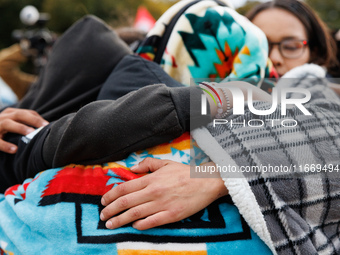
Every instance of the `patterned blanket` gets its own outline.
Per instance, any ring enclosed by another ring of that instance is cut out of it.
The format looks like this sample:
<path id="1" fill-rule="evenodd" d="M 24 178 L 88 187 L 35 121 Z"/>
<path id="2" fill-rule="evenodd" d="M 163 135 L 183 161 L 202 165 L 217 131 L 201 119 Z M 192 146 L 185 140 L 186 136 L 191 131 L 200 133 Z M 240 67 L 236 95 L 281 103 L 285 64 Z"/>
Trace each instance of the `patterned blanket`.
<path id="1" fill-rule="evenodd" d="M 190 152 L 190 137 L 187 133 L 172 141 L 143 151 L 133 153 L 122 161 L 93 166 L 71 165 L 62 168 L 46 170 L 40 173 L 32 179 L 27 179 L 23 184 L 14 186 L 8 189 L 4 195 L 0 195 L 0 240 L 1 254 L 71 254 L 198 254 L 228 254 L 243 254 L 250 250 L 255 254 L 272 254 L 268 248 L 248 225 L 233 204 L 230 197 L 225 197 L 216 201 L 203 210 L 190 217 L 179 222 L 144 231 L 138 231 L 129 225 L 113 230 L 106 229 L 104 223 L 100 221 L 99 214 L 102 208 L 100 202 L 101 196 L 113 187 L 123 182 L 140 177 L 129 171 L 129 167 L 148 157 L 174 160 L 178 162 L 189 163 L 191 157 Z M 196 145 L 194 149 L 196 153 L 193 159 L 201 162 L 207 159 L 205 155 Z"/>
<path id="2" fill-rule="evenodd" d="M 165 72 L 178 81 L 185 85 L 189 86 L 192 79 L 202 78 L 218 82 L 226 78 L 233 79 L 247 78 L 249 80 L 253 80 L 265 91 L 271 91 L 271 85 L 259 82 L 262 77 L 278 77 L 276 72 L 271 62 L 268 58 L 268 45 L 264 33 L 247 19 L 228 6 L 228 1 L 201 1 L 183 0 L 174 5 L 159 18 L 154 27 L 148 34 L 141 46 L 137 50 L 137 54 L 144 58 L 160 64 Z"/>
<path id="3" fill-rule="evenodd" d="M 133 153 L 122 161 L 93 166 L 70 165 L 63 168 L 47 170 L 28 180 L 7 190 L 5 194 L 0 195 L 0 251 L 5 254 L 37 254 L 37 251 L 46 254 L 209 254 L 245 254 L 252 250 L 252 254 L 268 254 L 275 253 L 267 228 L 260 229 L 249 225 L 232 201 L 230 196 L 219 199 L 203 210 L 183 221 L 144 231 L 138 231 L 129 225 L 115 230 L 106 229 L 98 217 L 101 210 L 100 197 L 111 188 L 121 183 L 139 177 L 129 171 L 130 167 L 146 157 L 169 159 L 188 164 L 190 160 L 199 164 L 208 159 L 197 146 L 193 148 L 194 156 L 190 155 L 190 136 L 187 134 L 171 142 L 144 151 Z M 267 46 L 264 34 L 247 20 L 230 8 L 222 1 L 181 1 L 165 13 L 158 22 L 138 51 L 140 56 L 160 63 L 168 74 L 182 83 L 189 86 L 191 78 L 205 78 L 220 80 L 227 77 L 236 78 L 250 78 L 256 81 L 267 75 L 274 73 L 267 59 Z M 270 91 L 272 87 L 267 85 L 260 88 Z M 263 221 L 263 215 L 258 219 Z"/>

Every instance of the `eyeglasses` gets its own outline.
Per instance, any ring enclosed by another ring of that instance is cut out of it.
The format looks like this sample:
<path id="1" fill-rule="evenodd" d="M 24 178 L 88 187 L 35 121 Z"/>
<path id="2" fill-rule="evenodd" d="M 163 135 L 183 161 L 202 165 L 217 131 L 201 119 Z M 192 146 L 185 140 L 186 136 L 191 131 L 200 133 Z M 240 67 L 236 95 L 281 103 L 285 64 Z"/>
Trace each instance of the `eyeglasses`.
<path id="1" fill-rule="evenodd" d="M 269 55 L 272 50 L 274 45 L 278 45 L 279 49 L 280 52 L 283 57 L 292 59 L 297 58 L 298 58 L 302 55 L 304 51 L 306 46 L 308 45 L 308 41 L 306 40 L 289 39 L 285 39 L 280 42 L 269 42 Z"/>

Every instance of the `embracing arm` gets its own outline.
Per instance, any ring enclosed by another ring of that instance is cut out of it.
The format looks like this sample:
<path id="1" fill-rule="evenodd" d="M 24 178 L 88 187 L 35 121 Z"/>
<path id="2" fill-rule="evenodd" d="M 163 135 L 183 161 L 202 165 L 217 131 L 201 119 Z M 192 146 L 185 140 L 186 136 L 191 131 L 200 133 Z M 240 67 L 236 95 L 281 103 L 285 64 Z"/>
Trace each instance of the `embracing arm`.
<path id="1" fill-rule="evenodd" d="M 128 94 L 114 101 L 99 101 L 91 103 L 81 109 L 75 114 L 69 115 L 50 125 L 48 134 L 45 140 L 43 148 L 43 159 L 48 167 L 59 167 L 70 163 L 87 164 L 98 164 L 122 159 L 133 152 L 167 142 L 199 126 L 208 124 L 211 120 L 210 114 L 201 116 L 201 91 L 195 87 L 184 87 L 170 88 L 163 85 L 150 85 Z M 232 82 L 245 92 L 250 87 L 254 89 L 254 100 L 270 101 L 270 95 L 248 83 L 242 82 Z M 210 102 L 211 112 L 215 115 L 214 104 Z"/>
<path id="2" fill-rule="evenodd" d="M 169 88 L 164 85 L 151 85 L 130 93 L 114 101 L 98 101 L 90 104 L 84 107 L 74 115 L 70 115 L 65 117 L 60 121 L 53 123 L 50 127 L 50 131 L 45 141 L 43 151 L 44 160 L 50 167 L 56 167 L 71 163 L 92 164 L 107 162 L 122 159 L 132 152 L 166 142 L 179 136 L 186 131 L 190 131 L 190 106 L 189 97 L 195 95 L 200 96 L 200 91 L 193 88 Z M 206 115 L 203 119 L 207 124 L 210 120 L 210 117 Z"/>
<path id="3" fill-rule="evenodd" d="M 119 185 L 106 193 L 102 198 L 102 205 L 106 207 L 101 212 L 101 221 L 106 221 L 106 227 L 112 229 L 117 228 L 129 223 L 133 223 L 133 227 L 140 230 L 143 230 L 182 220 L 196 213 L 204 208 L 217 199 L 228 194 L 228 190 L 225 186 L 218 172 L 210 173 L 204 178 L 201 174 L 200 178 L 190 178 L 190 166 L 168 160 L 164 160 L 148 158 L 130 169 L 136 173 L 151 173 L 139 178 Z M 253 100 L 270 101 L 272 96 L 248 83 L 242 82 L 233 82 L 230 84 L 240 88 L 247 98 L 247 89 L 253 89 Z M 217 115 L 217 108 L 212 99 L 207 95 L 212 116 Z M 221 95 L 224 110 L 226 110 L 226 99 L 219 88 L 217 92 Z M 230 99 L 231 108 L 233 104 L 231 92 L 227 91 L 227 95 Z M 203 165 L 208 165 L 212 167 L 216 166 L 213 162 L 209 162 Z"/>
<path id="4" fill-rule="evenodd" d="M 190 117 L 195 117 L 200 120 L 192 123 L 206 124 L 211 121 L 210 115 L 201 115 L 200 111 L 201 107 L 200 103 L 201 93 L 199 89 L 192 87 L 169 88 L 164 85 L 150 85 L 128 94 L 115 101 L 110 100 L 96 101 L 85 106 L 76 113 L 70 114 L 52 123 L 39 132 L 29 143 L 24 143 L 19 135 L 8 135 L 7 141 L 19 146 L 18 152 L 14 155 L 6 155 L 0 152 L 0 164 L 5 171 L 0 171 L 2 176 L 0 186 L 5 187 L 21 182 L 27 178 L 35 176 L 40 171 L 54 167 L 58 167 L 72 163 L 85 164 L 95 164 L 122 159 L 132 152 L 166 142 L 179 136 L 184 132 L 198 127 L 190 124 Z M 190 105 L 190 97 L 197 99 L 192 101 L 197 105 Z M 7 180 L 10 172 L 14 177 Z M 212 106 L 212 115 L 216 114 Z"/>
<path id="5" fill-rule="evenodd" d="M 32 140 L 27 143 L 21 140 L 21 136 L 9 135 L 7 141 L 18 144 L 18 152 L 14 155 L 6 155 L 0 152 L 0 163 L 7 172 L 0 171 L 4 178 L 0 178 L 0 187 L 9 186 L 21 182 L 27 178 L 35 176 L 40 171 L 53 167 L 58 167 L 72 163 L 87 164 L 102 163 L 122 159 L 132 152 L 166 142 L 177 137 L 195 127 L 190 125 L 190 96 L 202 97 L 199 89 L 185 87 L 179 88 L 169 88 L 164 85 L 151 85 L 130 93 L 125 96 L 114 101 L 110 100 L 97 101 L 83 107 L 76 113 L 70 114 L 56 121 L 51 123 L 34 136 Z M 200 123 L 209 123 L 210 115 L 202 116 Z M 5 181 L 9 172 L 14 174 L 13 180 Z M 197 115 L 200 116 L 200 103 L 198 99 Z"/>

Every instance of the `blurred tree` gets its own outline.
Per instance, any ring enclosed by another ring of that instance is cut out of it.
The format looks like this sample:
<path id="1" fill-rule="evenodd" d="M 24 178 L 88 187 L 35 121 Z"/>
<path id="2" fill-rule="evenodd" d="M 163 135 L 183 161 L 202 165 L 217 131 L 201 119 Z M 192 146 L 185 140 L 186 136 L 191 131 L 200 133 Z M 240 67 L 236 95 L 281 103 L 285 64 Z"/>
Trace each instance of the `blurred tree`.
<path id="1" fill-rule="evenodd" d="M 49 24 L 49 28 L 52 30 L 60 33 L 64 31 L 74 22 L 86 14 L 93 14 L 101 18 L 114 27 L 127 26 L 132 26 L 138 6 L 143 5 L 148 9 L 155 19 L 159 18 L 160 15 L 172 5 L 175 1 L 160 1 L 154 2 L 157 0 L 126 0 L 122 1 L 104 0 L 99 1 L 97 0 L 75 0 L 71 1 L 67 0 L 44 0 L 43 6 L 43 11 L 51 14 L 52 18 Z"/>
<path id="2" fill-rule="evenodd" d="M 179 1 L 180 0 L 168 0 L 164 1 L 160 0 L 144 0 L 143 3 L 143 4 L 150 12 L 156 20 L 168 9 L 173 5 Z"/>
<path id="3" fill-rule="evenodd" d="M 313 8 L 326 23 L 331 29 L 340 29 L 340 1 L 338 0 L 337 1 L 331 0 L 305 0 L 305 2 Z M 244 6 L 238 8 L 237 10 L 240 14 L 244 15 L 255 6 L 262 2 L 256 1 L 247 1 Z"/>
<path id="4" fill-rule="evenodd" d="M 244 5 L 236 9 L 238 13 L 242 14 L 243 15 L 244 15 L 254 7 L 260 3 L 262 2 L 256 1 L 247 1 Z"/>
<path id="5" fill-rule="evenodd" d="M 126 7 L 130 5 L 132 9 L 136 9 L 135 5 L 139 2 L 132 0 L 117 1 L 107 0 L 103 0 L 99 1 L 93 0 L 75 0 L 71 1 L 65 0 L 45 0 L 43 6 L 43 11 L 51 14 L 52 18 L 49 24 L 50 29 L 60 33 L 66 30 L 70 25 L 83 16 L 87 14 L 93 14 L 108 22 L 113 21 L 126 20 L 126 16 L 131 12 L 130 8 L 124 8 L 124 4 Z"/>
<path id="6" fill-rule="evenodd" d="M 306 0 L 307 5 L 308 4 L 319 14 L 323 21 L 325 21 L 328 26 L 332 29 L 340 29 L 340 1 L 338 0 L 337 1 L 331 0 Z"/>
<path id="7" fill-rule="evenodd" d="M 158 19 L 165 10 L 179 0 L 126 0 L 122 1 L 112 0 L 30 0 L 0 0 L 0 49 L 8 46 L 14 43 L 11 34 L 14 29 L 21 29 L 24 27 L 19 18 L 19 14 L 22 8 L 28 5 L 33 5 L 41 12 L 46 12 L 50 14 L 51 18 L 47 24 L 47 27 L 51 30 L 58 33 L 62 33 L 78 19 L 87 14 L 93 14 L 101 18 L 114 27 L 131 26 L 133 23 L 138 6 L 143 5 L 148 9 L 155 19 Z"/>

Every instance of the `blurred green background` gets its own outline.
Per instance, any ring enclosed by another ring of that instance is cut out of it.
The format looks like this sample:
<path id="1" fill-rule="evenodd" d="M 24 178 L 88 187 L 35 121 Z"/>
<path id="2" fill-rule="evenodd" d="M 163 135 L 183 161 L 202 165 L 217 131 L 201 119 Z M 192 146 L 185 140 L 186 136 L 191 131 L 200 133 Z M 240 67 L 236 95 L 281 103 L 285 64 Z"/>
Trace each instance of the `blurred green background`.
<path id="1" fill-rule="evenodd" d="M 340 1 L 338 0 L 305 0 L 306 3 L 313 8 L 332 30 L 340 29 Z M 265 1 L 248 1 L 241 7 L 237 8 L 238 12 L 242 14 L 244 14 L 253 7 L 258 4 Z"/>
<path id="2" fill-rule="evenodd" d="M 47 27 L 52 31 L 58 34 L 62 33 L 77 20 L 87 14 L 93 14 L 104 20 L 113 27 L 131 26 L 133 24 L 137 9 L 140 5 L 145 6 L 155 19 L 159 18 L 168 8 L 177 1 L 147 0 L 0 0 L 0 48 L 4 48 L 14 43 L 14 39 L 10 37 L 14 29 L 22 29 L 25 27 L 21 22 L 19 16 L 21 9 L 28 5 L 33 5 L 41 12 L 50 14 L 50 19 L 47 24 Z"/>
<path id="3" fill-rule="evenodd" d="M 83 16 L 87 14 L 92 14 L 96 15 L 114 27 L 131 26 L 134 20 L 138 6 L 142 5 L 146 7 L 155 19 L 159 18 L 161 14 L 177 1 L 175 0 L 0 0 L 0 49 L 8 46 L 14 43 L 11 34 L 14 29 L 22 29 L 24 27 L 19 18 L 19 14 L 22 8 L 28 5 L 33 5 L 41 12 L 45 12 L 50 14 L 51 18 L 47 23 L 47 27 L 51 30 L 59 34 L 63 33 L 70 25 Z M 306 0 L 319 14 L 324 21 L 333 29 L 340 29 L 340 0 Z M 258 3 L 257 1 L 251 1 L 236 9 L 242 14 Z"/>

